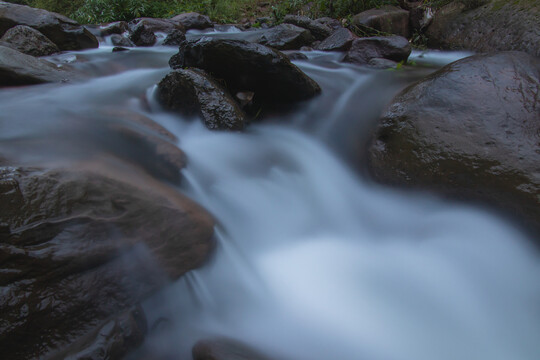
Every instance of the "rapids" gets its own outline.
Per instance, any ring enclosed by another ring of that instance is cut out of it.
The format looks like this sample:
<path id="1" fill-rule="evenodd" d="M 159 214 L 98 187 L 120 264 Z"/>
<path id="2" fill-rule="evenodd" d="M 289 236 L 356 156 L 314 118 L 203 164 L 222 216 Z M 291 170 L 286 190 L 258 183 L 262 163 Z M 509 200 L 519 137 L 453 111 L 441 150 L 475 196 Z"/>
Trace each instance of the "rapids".
<path id="1" fill-rule="evenodd" d="M 141 359 L 150 353 L 157 359 L 189 359 L 192 345 L 198 340 L 221 335 L 240 340 L 274 359 L 301 360 L 448 360 L 538 360 L 540 356 L 540 260 L 531 242 L 519 229 L 488 209 L 459 204 L 417 192 L 402 192 L 375 185 L 364 173 L 365 146 L 383 108 L 399 90 L 444 64 L 462 57 L 465 53 L 415 53 L 412 58 L 420 65 L 395 71 L 374 71 L 340 63 L 337 53 L 307 52 L 308 60 L 294 62 L 323 87 L 322 95 L 299 106 L 291 113 L 251 124 L 244 133 L 210 132 L 200 122 L 164 112 L 152 98 L 156 83 L 168 72 L 167 62 L 177 49 L 158 47 L 111 54 L 111 46 L 103 44 L 99 49 L 50 57 L 56 63 L 69 63 L 93 78 L 81 84 L 44 85 L 0 90 L 0 154 L 26 165 L 55 166 L 59 164 L 74 166 L 80 161 L 142 160 L 137 150 L 115 140 L 109 125 L 125 121 L 104 111 L 112 107 L 132 110 L 146 115 L 175 134 L 189 161 L 178 189 L 205 207 L 216 217 L 216 252 L 204 267 L 191 272 L 143 304 L 153 329 L 143 347 L 128 358 Z"/>

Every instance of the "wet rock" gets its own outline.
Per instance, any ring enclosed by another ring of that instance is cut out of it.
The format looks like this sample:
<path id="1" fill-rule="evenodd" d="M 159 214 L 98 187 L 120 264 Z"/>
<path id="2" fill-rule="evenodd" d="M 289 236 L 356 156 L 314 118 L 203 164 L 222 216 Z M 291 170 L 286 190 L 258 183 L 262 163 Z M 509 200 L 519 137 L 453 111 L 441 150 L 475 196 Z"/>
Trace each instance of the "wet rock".
<path id="1" fill-rule="evenodd" d="M 0 43 L 7 44 L 7 46 L 19 51 L 25 54 L 35 56 L 46 56 L 51 55 L 60 51 L 58 47 L 51 41 L 37 30 L 23 25 L 18 25 L 8 30 L 0 39 Z"/>
<path id="2" fill-rule="evenodd" d="M 380 58 L 374 58 L 369 60 L 368 65 L 370 67 L 376 69 L 384 69 L 397 68 L 398 64 L 397 62 L 388 59 Z"/>
<path id="3" fill-rule="evenodd" d="M 138 18 L 133 20 L 129 23 L 129 27 L 132 32 L 135 32 L 138 28 L 142 26 L 148 31 L 154 33 L 159 32 L 169 34 L 176 30 L 185 30 L 182 24 L 178 22 L 171 19 L 149 18 Z"/>
<path id="4" fill-rule="evenodd" d="M 332 34 L 332 29 L 326 25 L 315 21 L 305 16 L 291 15 L 286 15 L 282 22 L 294 25 L 309 30 L 310 32 L 316 40 L 323 40 Z"/>
<path id="5" fill-rule="evenodd" d="M 20 25 L 25 25 L 36 29 L 57 45 L 60 50 L 79 50 L 89 48 L 97 48 L 99 44 L 95 36 L 76 22 L 64 16 L 41 9 L 37 9 L 26 6 L 8 3 L 4 2 L 0 2 L 0 36 L 3 36 L 6 31 L 15 26 Z"/>
<path id="6" fill-rule="evenodd" d="M 345 51 L 349 50 L 351 46 L 353 41 L 358 37 L 351 32 L 351 31 L 345 28 L 340 28 L 332 33 L 332 34 L 320 43 L 317 47 L 318 50 L 327 51 Z"/>
<path id="7" fill-rule="evenodd" d="M 123 47 L 117 46 L 115 46 L 112 50 L 112 52 L 119 52 L 128 51 L 129 49 Z"/>
<path id="8" fill-rule="evenodd" d="M 147 47 L 153 46 L 156 43 L 157 39 L 156 35 L 152 31 L 148 29 L 144 23 L 140 23 L 132 28 L 132 32 L 130 36 L 130 39 L 136 46 Z"/>
<path id="9" fill-rule="evenodd" d="M 477 55 L 453 63 L 403 91 L 393 102 L 381 119 L 380 125 L 369 151 L 369 163 L 372 174 L 381 182 L 429 189 L 463 199 L 481 200 L 504 209 L 535 228 L 540 230 L 540 108 L 537 103 L 540 90 L 540 60 L 521 52 L 504 52 L 491 55 Z"/>
<path id="10" fill-rule="evenodd" d="M 526 52 L 534 56 L 540 57 L 540 2 L 530 0 L 516 1 L 490 0 L 485 6 L 472 9 L 468 8 L 467 3 L 455 1 L 440 9 L 435 15 L 431 24 L 427 29 L 428 45 L 431 47 L 447 49 L 467 49 L 482 52 L 517 50 Z"/>
<path id="11" fill-rule="evenodd" d="M 407 60 L 411 52 L 411 46 L 407 39 L 399 36 L 391 36 L 387 37 L 377 37 L 359 38 L 353 41 L 350 49 L 343 60 L 345 62 L 353 63 L 362 65 L 369 63 L 370 60 L 376 58 L 383 58 L 398 62 L 405 61 Z"/>
<path id="12" fill-rule="evenodd" d="M 192 349 L 192 354 L 193 360 L 269 360 L 269 358 L 262 354 L 252 349 L 247 345 L 236 340 L 225 338 L 217 338 L 215 339 L 201 340 L 196 343 Z"/>
<path id="13" fill-rule="evenodd" d="M 122 47 L 134 47 L 136 46 L 133 41 L 132 41 L 128 38 L 118 34 L 114 34 L 110 36 L 110 38 L 112 45 Z"/>
<path id="14" fill-rule="evenodd" d="M 121 359 L 130 351 L 141 345 L 144 340 L 147 330 L 147 321 L 143 310 L 139 305 L 125 312 L 116 318 L 109 321 L 98 330 L 97 334 L 86 341 L 82 349 L 80 346 L 76 346 L 74 351 L 67 350 L 64 360 L 89 360 L 112 359 Z"/>
<path id="15" fill-rule="evenodd" d="M 98 168 L 91 165 L 76 170 L 59 169 L 53 170 L 14 168 L 1 168 L 0 174 L 0 209 L 3 224 L 7 226 L 7 236 L 0 237 L 0 282 L 4 290 L 0 293 L 0 339 L 4 359 L 50 358 L 54 353 L 59 358 L 61 353 L 86 340 L 104 326 L 109 320 L 150 295 L 173 279 L 198 266 L 205 260 L 212 246 L 213 221 L 205 211 L 173 189 L 139 172 L 118 172 L 113 169 Z"/>
<path id="16" fill-rule="evenodd" d="M 167 109 L 182 113 L 189 116 L 199 114 L 207 128 L 214 130 L 242 130 L 245 125 L 245 115 L 239 106 L 232 98 L 225 89 L 203 71 L 191 69 L 181 69 L 170 72 L 159 84 L 156 95 L 159 102 Z"/>
<path id="17" fill-rule="evenodd" d="M 123 21 L 117 21 L 100 26 L 100 35 L 103 36 L 108 36 L 114 34 L 120 34 L 120 35 L 130 30 L 127 22 Z"/>
<path id="18" fill-rule="evenodd" d="M 269 46 L 279 50 L 296 50 L 304 46 L 310 45 L 314 40 L 314 39 L 309 30 L 290 24 L 282 24 L 275 27 L 268 29 L 261 37 L 258 42 L 261 44 Z"/>
<path id="19" fill-rule="evenodd" d="M 45 60 L 36 58 L 32 56 L 24 54 L 16 50 L 4 46 L 0 46 L 0 86 L 12 86 L 27 85 L 54 82 L 64 82 L 81 79 L 80 74 L 70 69 L 57 67 L 56 65 Z"/>
<path id="20" fill-rule="evenodd" d="M 308 58 L 306 55 L 300 52 L 289 52 L 291 53 L 286 53 L 286 55 L 291 61 L 298 60 L 307 60 Z"/>
<path id="21" fill-rule="evenodd" d="M 357 26 L 367 26 L 386 33 L 398 35 L 405 37 L 409 37 L 409 12 L 398 7 L 392 6 L 385 6 L 380 8 L 368 10 L 358 14 L 353 17 L 351 23 Z"/>
<path id="22" fill-rule="evenodd" d="M 171 19 L 171 20 L 179 23 L 183 25 L 186 30 L 193 29 L 204 29 L 209 28 L 214 26 L 213 23 L 208 16 L 193 12 L 185 13 L 177 15 Z"/>
<path id="23" fill-rule="evenodd" d="M 312 98 L 320 92 L 320 88 L 317 83 L 307 76 L 298 68 L 282 53 L 266 46 L 239 40 L 220 40 L 206 37 L 198 41 L 188 41 L 180 48 L 180 52 L 172 58 L 170 63 L 173 68 L 184 67 L 184 66 L 201 68 L 211 74 L 215 79 L 223 79 L 232 95 L 242 91 L 253 91 L 257 99 L 270 103 L 293 102 Z"/>
<path id="24" fill-rule="evenodd" d="M 170 46 L 180 46 L 182 42 L 186 40 L 185 31 L 183 30 L 175 30 L 167 36 L 163 43 L 163 45 Z"/>
<path id="25" fill-rule="evenodd" d="M 328 17 L 322 17 L 324 18 L 319 18 L 314 21 L 318 23 L 324 25 L 328 27 L 334 31 L 343 27 L 341 22 L 339 20 Z"/>

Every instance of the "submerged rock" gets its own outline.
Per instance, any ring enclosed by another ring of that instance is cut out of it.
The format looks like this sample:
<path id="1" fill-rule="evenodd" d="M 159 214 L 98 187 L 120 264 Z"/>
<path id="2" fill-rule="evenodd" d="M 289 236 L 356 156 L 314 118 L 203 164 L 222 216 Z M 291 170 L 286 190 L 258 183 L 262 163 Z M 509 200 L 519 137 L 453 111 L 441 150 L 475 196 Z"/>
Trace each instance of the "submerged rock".
<path id="1" fill-rule="evenodd" d="M 80 74 L 72 70 L 57 67 L 56 65 L 45 60 L 36 58 L 32 56 L 24 54 L 16 50 L 4 46 L 0 46 L 0 86 L 12 86 L 27 85 L 54 82 L 66 82 L 72 80 L 76 80 L 81 78 Z"/>
<path id="2" fill-rule="evenodd" d="M 182 113 L 186 115 L 192 115 L 199 114 L 207 128 L 215 130 L 221 129 L 226 130 L 242 130 L 245 125 L 245 115 L 239 106 L 228 93 L 225 89 L 205 73 L 204 71 L 192 69 L 180 69 L 171 72 L 159 83 L 156 96 L 158 100 L 165 108 Z"/>
<path id="3" fill-rule="evenodd" d="M 332 29 L 326 25 L 320 22 L 317 22 L 305 16 L 291 15 L 286 15 L 282 22 L 290 24 L 309 30 L 310 32 L 316 40 L 323 40 L 332 34 Z"/>
<path id="4" fill-rule="evenodd" d="M 46 56 L 51 55 L 60 51 L 56 45 L 40 32 L 27 26 L 19 25 L 8 30 L 0 39 L 0 44 L 10 47 L 28 55 L 35 56 Z"/>
<path id="5" fill-rule="evenodd" d="M 540 2 L 532 0 L 511 1 L 499 0 L 491 0 L 484 6 L 471 9 L 466 2 L 455 1 L 440 9 L 435 15 L 432 22 L 427 29 L 428 45 L 431 47 L 447 49 L 467 49 L 482 52 L 517 50 L 526 52 L 534 56 L 540 57 Z"/>
<path id="6" fill-rule="evenodd" d="M 73 353 L 86 348 L 88 339 L 106 330 L 107 323 L 163 286 L 171 279 L 175 279 L 204 261 L 212 247 L 213 220 L 204 210 L 174 190 L 138 172 L 132 173 L 130 178 L 110 170 L 103 172 L 91 166 L 86 170 L 50 170 L 4 167 L 0 169 L 0 206 L 2 235 L 0 239 L 0 281 L 4 290 L 0 293 L 0 342 L 2 346 L 2 356 L 7 359 L 50 358 L 54 355 L 58 358 L 67 351 Z M 120 331 L 125 341 L 139 342 L 139 334 L 128 335 L 129 326 Z M 103 335 L 106 347 L 111 333 L 107 330 Z M 111 331 L 123 324 L 113 322 Z"/>
<path id="7" fill-rule="evenodd" d="M 261 37 L 258 42 L 261 44 L 266 45 L 279 50 L 296 50 L 304 46 L 310 45 L 315 40 L 309 30 L 290 24 L 282 24 L 275 27 L 268 29 Z"/>
<path id="8" fill-rule="evenodd" d="M 407 60 L 412 50 L 411 46 L 407 39 L 399 36 L 391 36 L 387 37 L 375 37 L 359 38 L 353 41 L 350 49 L 343 60 L 345 62 L 353 63 L 362 65 L 369 63 L 371 59 L 378 58 L 382 58 L 398 62 L 405 61 Z"/>
<path id="9" fill-rule="evenodd" d="M 188 67 L 196 67 L 204 70 L 211 74 L 215 79 L 223 79 L 231 94 L 246 91 L 251 91 L 255 93 L 255 98 L 269 103 L 292 102 L 309 99 L 321 92 L 318 84 L 302 72 L 299 68 L 292 64 L 286 56 L 280 52 L 262 45 L 239 40 L 220 40 L 206 37 L 198 41 L 187 41 L 180 47 L 180 52 L 171 59 L 170 63 L 173 68 Z"/>
<path id="10" fill-rule="evenodd" d="M 15 26 L 20 25 L 25 25 L 33 28 L 39 31 L 59 47 L 60 50 L 79 50 L 89 48 L 97 48 L 99 45 L 95 36 L 82 26 L 73 20 L 62 15 L 31 7 L 3 2 L 0 2 L 0 36 L 3 36 L 6 31 Z"/>
<path id="11" fill-rule="evenodd" d="M 521 52 L 506 52 L 492 55 L 477 55 L 452 63 L 402 92 L 394 101 L 382 117 L 380 125 L 369 151 L 369 163 L 372 174 L 381 182 L 430 189 L 464 199 L 481 200 L 507 210 L 518 218 L 540 230 L 540 108 L 537 103 L 540 90 L 540 60 Z"/>
<path id="12" fill-rule="evenodd" d="M 359 26 L 367 26 L 386 33 L 398 35 L 405 37 L 409 37 L 410 33 L 409 28 L 409 12 L 398 7 L 394 6 L 384 6 L 384 7 L 368 10 L 358 14 L 352 18 L 352 24 Z"/>

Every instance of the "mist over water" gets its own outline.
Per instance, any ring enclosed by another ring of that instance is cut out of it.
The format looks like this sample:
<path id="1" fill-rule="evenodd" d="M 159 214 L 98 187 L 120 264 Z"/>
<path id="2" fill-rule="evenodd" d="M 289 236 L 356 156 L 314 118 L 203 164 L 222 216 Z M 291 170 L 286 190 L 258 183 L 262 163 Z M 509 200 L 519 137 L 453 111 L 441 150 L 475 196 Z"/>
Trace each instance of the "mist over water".
<path id="1" fill-rule="evenodd" d="M 175 50 L 160 48 L 110 54 L 103 46 L 99 51 L 79 53 L 71 64 L 98 78 L 80 84 L 40 86 L 0 91 L 1 112 L 0 153 L 30 165 L 53 163 L 73 164 L 88 159 L 121 158 L 138 163 L 137 151 L 119 140 L 111 125 L 124 124 L 125 119 L 106 110 L 117 108 L 143 113 L 175 134 L 188 159 L 188 167 L 182 171 L 183 181 L 177 188 L 208 209 L 216 218 L 216 251 L 206 266 L 191 272 L 143 304 L 153 330 L 142 349 L 131 356 L 135 360 L 151 354 L 158 359 L 190 359 L 192 344 L 201 339 L 222 336 L 240 340 L 276 360 L 412 360 L 538 360 L 540 356 L 540 263 L 537 251 L 519 229 L 484 209 L 452 203 L 421 193 L 401 192 L 377 185 L 359 175 L 366 144 L 382 109 L 400 89 L 433 70 L 421 67 L 399 71 L 372 71 L 338 63 L 338 55 L 309 51 L 307 60 L 296 63 L 322 86 L 323 94 L 288 114 L 251 124 L 245 133 L 210 132 L 200 122 L 164 112 L 152 98 L 155 84 L 167 73 L 167 61 Z"/>

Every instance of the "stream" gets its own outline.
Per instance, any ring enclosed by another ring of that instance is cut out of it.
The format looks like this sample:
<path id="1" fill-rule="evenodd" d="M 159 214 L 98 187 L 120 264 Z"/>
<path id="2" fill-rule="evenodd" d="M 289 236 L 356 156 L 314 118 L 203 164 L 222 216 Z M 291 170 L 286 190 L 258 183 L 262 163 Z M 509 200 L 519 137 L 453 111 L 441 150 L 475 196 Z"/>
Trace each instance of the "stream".
<path id="1" fill-rule="evenodd" d="M 139 48 L 112 54 L 112 46 L 104 44 L 98 49 L 49 57 L 53 62 L 69 64 L 87 73 L 92 80 L 73 84 L 53 84 L 0 90 L 0 152 L 24 165 L 57 166 L 91 160 L 104 161 L 115 157 L 140 162 L 138 150 L 124 147 L 108 131 L 110 124 L 123 120 L 108 114 L 107 109 L 124 109 L 145 115 L 176 135 L 188 161 L 177 189 L 205 207 L 216 219 L 216 249 L 210 260 L 201 268 L 189 273 L 143 303 L 152 330 L 142 348 L 127 357 L 131 359 L 191 359 L 191 346 L 199 340 L 216 337 L 234 338 L 275 360 L 539 360 L 540 354 L 540 263 L 538 253 L 524 233 L 491 210 L 445 200 L 425 193 L 400 191 L 375 184 L 366 173 L 364 160 L 367 142 L 382 110 L 400 90 L 445 64 L 470 54 L 454 52 L 414 52 L 411 58 L 417 64 L 394 71 L 375 71 L 339 62 L 339 53 L 304 52 L 308 59 L 294 63 L 321 85 L 323 94 L 286 114 L 252 123 L 244 133 L 211 132 L 200 121 L 165 112 L 153 98 L 156 83 L 169 71 L 167 60 L 178 50 L 169 47 Z"/>

